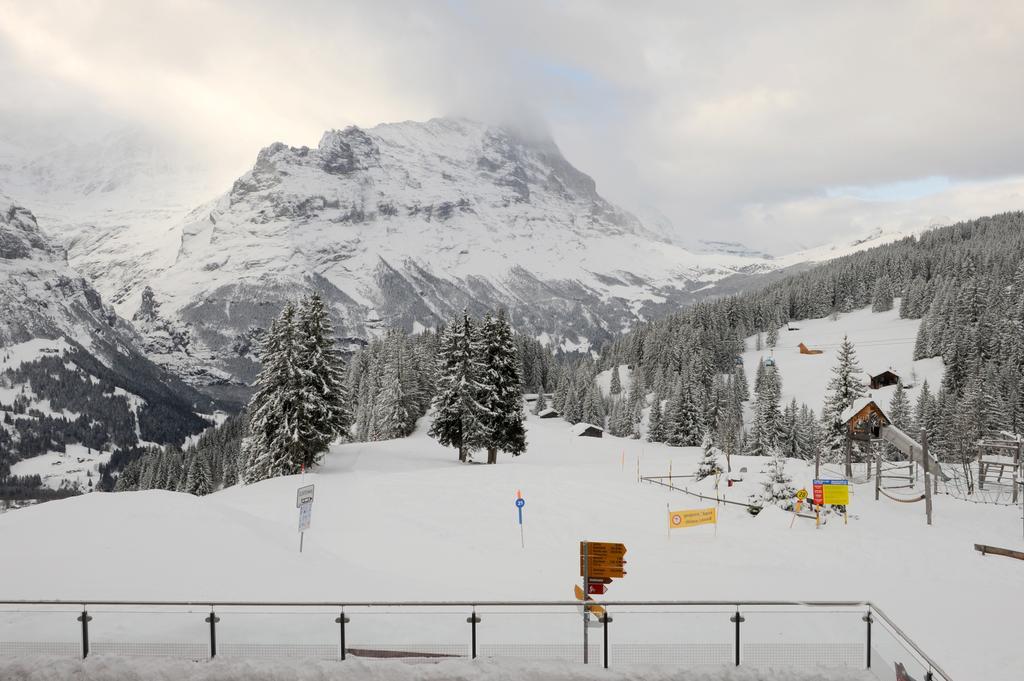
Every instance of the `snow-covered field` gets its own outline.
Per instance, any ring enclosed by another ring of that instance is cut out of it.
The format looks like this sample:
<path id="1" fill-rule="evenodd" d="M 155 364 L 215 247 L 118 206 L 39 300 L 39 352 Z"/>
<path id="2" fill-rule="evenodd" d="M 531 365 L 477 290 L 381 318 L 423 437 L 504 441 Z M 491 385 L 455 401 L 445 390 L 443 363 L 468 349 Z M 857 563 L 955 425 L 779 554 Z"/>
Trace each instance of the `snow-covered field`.
<path id="1" fill-rule="evenodd" d="M 90 481 L 94 486 L 99 480 L 99 466 L 109 461 L 112 452 L 95 450 L 76 444 L 65 445 L 66 452 L 51 452 L 16 462 L 11 468 L 11 475 L 24 476 L 38 474 L 42 479 L 43 485 L 57 490 L 64 484 L 78 484 L 83 491 L 91 491 Z"/>
<path id="2" fill-rule="evenodd" d="M 794 322 L 792 326 L 800 328 L 790 331 L 783 325 L 775 350 L 767 347 L 766 337 L 762 338 L 764 348 L 758 352 L 754 336 L 746 339 L 747 351 L 741 355 L 752 387 L 759 359 L 773 357 L 782 380 L 781 406 L 785 407 L 794 397 L 799 405 L 804 402 L 820 416 L 824 397 L 840 345 L 845 334 L 854 345 L 859 363 L 863 371 L 862 382 L 868 383 L 868 375 L 890 370 L 900 376 L 906 386 L 911 405 L 915 404 L 922 383 L 927 379 L 932 395 L 938 390 L 943 374 L 942 358 L 931 358 L 913 361 L 913 350 L 920 320 L 900 319 L 898 312 L 900 302 L 897 298 L 893 311 L 874 313 L 867 308 L 840 315 L 836 319 L 826 318 Z M 888 408 L 895 386 L 869 391 L 869 395 L 884 409 Z M 801 355 L 797 345 L 802 342 L 810 349 L 822 350 L 820 355 Z"/>
<path id="3" fill-rule="evenodd" d="M 676 681 L 764 681 L 768 678 L 764 671 L 745 668 L 702 670 L 679 670 L 654 667 L 635 667 L 625 671 L 552 662 L 447 660 L 427 663 L 410 663 L 402 661 L 372 661 L 320 662 L 285 660 L 281 661 L 232 661 L 198 662 L 160 659 L 154 660 L 97 657 L 84 662 L 65 658 L 35 658 L 13 661 L 0 660 L 0 677 L 10 681 L 138 681 L 176 681 L 182 679 L 193 681 L 454 681 L 468 679 L 483 681 Z M 806 669 L 786 672 L 785 681 L 866 681 L 875 678 L 862 671 L 830 670 L 825 678 L 821 669 Z"/>
<path id="4" fill-rule="evenodd" d="M 848 525 L 833 516 L 825 526 L 770 508 L 753 518 L 742 506 L 720 506 L 720 524 L 667 532 L 666 510 L 705 507 L 708 502 L 638 481 L 637 475 L 691 474 L 701 452 L 614 438 L 574 438 L 565 421 L 528 417 L 528 453 L 492 466 L 459 464 L 455 453 L 427 438 L 427 418 L 409 439 L 334 446 L 317 472 L 225 490 L 203 498 L 161 491 L 85 495 L 0 515 L 1 598 L 94 600 L 109 599 L 368 601 L 571 599 L 578 576 L 578 541 L 619 541 L 627 545 L 628 576 L 611 584 L 608 600 L 872 600 L 958 680 L 1018 681 L 1024 668 L 1014 605 L 1024 601 L 1024 565 L 1010 558 L 982 557 L 972 547 L 977 542 L 1022 550 L 1020 509 L 968 503 L 940 494 L 935 499 L 935 525 L 926 527 L 923 505 L 874 500 L 871 484 L 854 486 Z M 165 640 L 166 628 L 202 647 L 207 632 L 199 609 L 174 615 L 131 615 L 92 607 L 94 640 Z M 632 614 L 619 610 L 614 631 L 618 641 L 668 642 L 684 626 L 701 641 L 732 642 L 727 611 L 685 615 Z M 859 612 L 830 615 L 750 614 L 747 631 L 757 632 L 758 622 L 774 622 L 761 633 L 765 643 L 787 641 L 787 631 L 804 643 L 825 644 L 838 631 L 858 639 L 864 632 Z M 857 349 L 866 369 L 876 360 L 908 358 L 912 344 L 869 350 L 870 332 L 882 347 L 884 315 L 856 312 L 838 320 L 807 323 L 800 335 L 809 345 L 832 346 L 828 331 L 866 334 Z M 539 618 L 489 612 L 480 626 L 483 646 L 497 630 L 521 643 L 575 641 L 579 618 L 571 612 Z M 307 639 L 309 623 L 224 612 L 218 634 L 227 642 Z M 797 368 L 805 358 L 786 353 L 791 332 L 775 352 L 786 392 L 817 407 L 832 359 L 827 352 L 815 370 Z M 71 610 L 26 620 L 24 613 L 0 612 L 0 641 L 52 635 L 73 643 L 78 633 Z M 766 459 L 736 457 L 732 467 L 749 469 L 743 481 L 718 491 L 730 500 L 744 501 L 757 490 Z M 354 611 L 349 633 L 350 645 L 382 636 L 398 620 Z M 424 626 L 438 640 L 464 640 L 466 612 L 437 612 Z M 295 492 L 302 483 L 317 485 L 311 525 L 299 554 Z M 484 663 L 482 678 L 563 678 L 562 672 L 508 672 Z M 447 677 L 433 664 L 431 673 L 412 666 L 387 678 L 466 678 L 455 666 Z M 811 487 L 812 466 L 791 460 L 786 466 L 797 487 Z M 333 616 L 323 615 L 315 637 L 337 645 Z M 714 496 L 714 480 L 680 479 L 676 484 Z M 514 503 L 516 489 L 526 498 L 523 548 Z M 726 679 L 767 678 L 742 669 Z M 938 373 L 918 363 L 918 373 L 938 380 Z M 887 337 L 912 336 L 910 324 Z M 659 678 L 638 672 L 630 678 Z"/>

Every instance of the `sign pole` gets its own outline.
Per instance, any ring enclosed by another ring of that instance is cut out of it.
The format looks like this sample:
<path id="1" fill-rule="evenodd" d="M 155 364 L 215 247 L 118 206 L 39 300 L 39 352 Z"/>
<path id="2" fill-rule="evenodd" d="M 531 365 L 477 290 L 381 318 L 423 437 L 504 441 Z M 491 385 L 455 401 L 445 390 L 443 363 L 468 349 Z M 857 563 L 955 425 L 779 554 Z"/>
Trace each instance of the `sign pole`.
<path id="1" fill-rule="evenodd" d="M 299 552 L 302 553 L 303 549 L 304 531 L 300 533 L 300 541 Z"/>
<path id="2" fill-rule="evenodd" d="M 584 551 L 583 558 L 584 585 L 583 630 L 583 640 L 584 644 L 583 659 L 584 665 L 588 664 L 589 644 L 588 640 L 589 620 L 589 611 L 586 605 L 586 597 L 588 589 L 589 577 L 589 542 L 584 539 L 583 546 Z"/>

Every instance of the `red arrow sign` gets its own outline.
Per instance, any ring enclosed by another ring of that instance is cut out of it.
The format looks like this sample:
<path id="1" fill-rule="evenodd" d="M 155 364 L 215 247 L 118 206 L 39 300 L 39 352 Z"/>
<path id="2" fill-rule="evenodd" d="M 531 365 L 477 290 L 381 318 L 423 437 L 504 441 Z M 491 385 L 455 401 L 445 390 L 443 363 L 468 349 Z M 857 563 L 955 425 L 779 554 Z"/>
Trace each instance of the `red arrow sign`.
<path id="1" fill-rule="evenodd" d="M 587 593 L 591 595 L 601 595 L 606 593 L 607 588 L 605 584 L 588 583 L 587 588 Z"/>

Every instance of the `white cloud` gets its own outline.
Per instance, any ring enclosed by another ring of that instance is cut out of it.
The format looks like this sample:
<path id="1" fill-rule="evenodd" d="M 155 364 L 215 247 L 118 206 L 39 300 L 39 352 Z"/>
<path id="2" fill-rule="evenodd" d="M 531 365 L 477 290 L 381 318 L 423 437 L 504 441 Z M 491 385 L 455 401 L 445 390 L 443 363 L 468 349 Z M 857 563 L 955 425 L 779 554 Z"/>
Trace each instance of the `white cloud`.
<path id="1" fill-rule="evenodd" d="M 213 161 L 238 172 L 270 141 L 312 145 L 328 127 L 457 114 L 549 128 L 572 162 L 596 177 L 600 191 L 626 205 L 667 214 L 683 237 L 726 236 L 769 247 L 779 239 L 765 236 L 766 217 L 790 242 L 806 244 L 833 238 L 863 221 L 919 218 L 966 210 L 984 213 L 1020 206 L 1001 178 L 1024 175 L 1024 89 L 1022 85 L 1024 6 L 1017 2 L 778 3 L 570 2 L 442 3 L 234 2 L 176 1 L 0 2 L 0 70 L 6 93 L 0 108 L 137 121 L 211 151 Z M 949 185 L 926 197 L 895 198 L 880 207 L 853 200 L 835 188 L 888 186 L 933 177 L 949 177 Z"/>

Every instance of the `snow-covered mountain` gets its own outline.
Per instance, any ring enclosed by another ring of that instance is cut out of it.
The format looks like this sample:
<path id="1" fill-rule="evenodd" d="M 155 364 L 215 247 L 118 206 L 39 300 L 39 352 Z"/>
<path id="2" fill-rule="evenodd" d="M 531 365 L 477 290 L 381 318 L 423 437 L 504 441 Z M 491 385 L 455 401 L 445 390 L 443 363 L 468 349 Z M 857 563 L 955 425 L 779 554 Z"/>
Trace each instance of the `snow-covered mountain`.
<path id="1" fill-rule="evenodd" d="M 219 197 L 193 208 L 217 191 L 212 175 L 187 155 L 137 130 L 118 130 L 99 137 L 33 141 L 46 151 L 29 155 L 15 140 L 0 140 L 0 180 L 39 207 L 50 232 L 66 246 L 70 263 L 143 335 L 146 354 L 198 385 L 230 387 L 254 377 L 253 337 L 268 324 L 284 300 L 315 287 L 331 302 L 338 332 L 355 343 L 394 325 L 409 331 L 434 327 L 463 306 L 475 312 L 506 306 L 517 329 L 568 349 L 593 348 L 640 320 L 654 318 L 702 297 L 755 285 L 763 276 L 802 263 L 819 261 L 884 242 L 888 235 L 772 259 L 734 243 L 708 242 L 690 250 L 666 238 L 666 225 L 653 218 L 652 228 L 601 197 L 592 179 L 569 163 L 552 140 L 462 119 L 437 119 L 326 132 L 315 149 L 274 144 L 260 151 L 254 166 Z"/>
<path id="2" fill-rule="evenodd" d="M 52 450 L 62 452 L 68 444 L 79 443 L 93 449 L 133 446 L 140 442 L 179 442 L 207 425 L 195 412 L 211 410 L 212 402 L 148 360 L 140 350 L 141 338 L 130 324 L 119 317 L 87 280 L 68 266 L 64 250 L 42 233 L 33 213 L 0 193 L 0 411 L 4 412 L 0 429 L 0 474 L 12 460 Z"/>
<path id="3" fill-rule="evenodd" d="M 195 378 L 207 374 L 211 365 L 237 381 L 253 378 L 252 334 L 266 327 L 285 299 L 315 287 L 331 302 L 340 334 L 363 339 L 388 326 L 412 330 L 434 327 L 464 306 L 475 312 L 505 306 L 517 328 L 569 349 L 594 347 L 635 322 L 694 300 L 698 290 L 723 277 L 764 267 L 763 259 L 693 253 L 668 242 L 598 194 L 593 180 L 570 164 L 552 141 L 461 119 L 436 119 L 326 132 L 316 149 L 273 144 L 259 152 L 255 165 L 222 196 L 192 212 L 178 228 L 176 258 L 167 265 L 154 255 L 140 255 L 146 274 L 99 282 L 125 315 L 136 316 L 154 357 Z"/>

